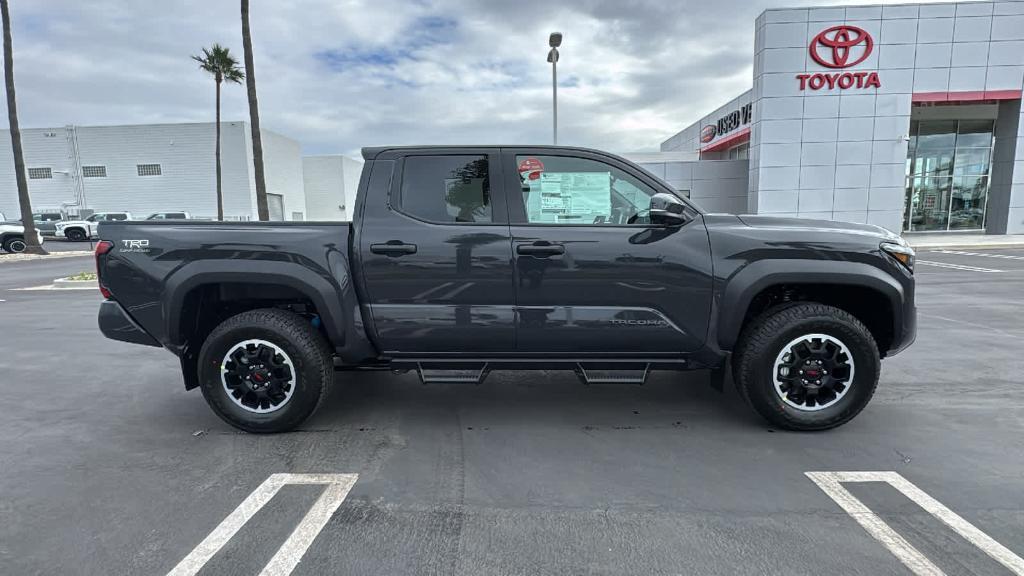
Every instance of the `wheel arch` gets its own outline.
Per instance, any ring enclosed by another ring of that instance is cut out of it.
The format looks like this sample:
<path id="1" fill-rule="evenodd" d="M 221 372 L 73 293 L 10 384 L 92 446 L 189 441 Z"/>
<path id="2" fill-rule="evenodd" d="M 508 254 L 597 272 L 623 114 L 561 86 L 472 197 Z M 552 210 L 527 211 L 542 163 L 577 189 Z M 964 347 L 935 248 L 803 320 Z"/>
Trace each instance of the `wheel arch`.
<path id="1" fill-rule="evenodd" d="M 234 313 L 258 307 L 270 307 L 282 294 L 286 297 L 297 294 L 310 303 L 322 320 L 323 332 L 332 346 L 339 347 L 345 345 L 346 335 L 342 328 L 345 316 L 337 296 L 339 288 L 328 279 L 299 264 L 288 262 L 262 261 L 255 263 L 243 260 L 194 261 L 180 268 L 167 278 L 162 302 L 168 341 L 172 346 L 185 345 L 189 315 L 197 313 L 196 300 L 210 290 L 235 287 L 250 287 L 248 302 L 256 304 L 237 308 Z"/>
<path id="2" fill-rule="evenodd" d="M 63 234 L 65 238 L 68 238 L 68 232 L 73 230 L 77 230 L 82 232 L 87 240 L 91 235 L 90 230 L 88 226 L 72 225 L 73 226 L 68 226 L 63 229 Z"/>
<path id="3" fill-rule="evenodd" d="M 845 261 L 785 260 L 764 260 L 749 265 L 729 280 L 720 296 L 720 313 L 717 324 L 717 342 L 721 350 L 732 350 L 747 322 L 771 306 L 790 301 L 811 301 L 835 306 L 850 313 L 867 326 L 875 339 L 880 351 L 885 354 L 896 335 L 902 332 L 904 297 L 902 285 L 885 272 L 869 264 Z"/>

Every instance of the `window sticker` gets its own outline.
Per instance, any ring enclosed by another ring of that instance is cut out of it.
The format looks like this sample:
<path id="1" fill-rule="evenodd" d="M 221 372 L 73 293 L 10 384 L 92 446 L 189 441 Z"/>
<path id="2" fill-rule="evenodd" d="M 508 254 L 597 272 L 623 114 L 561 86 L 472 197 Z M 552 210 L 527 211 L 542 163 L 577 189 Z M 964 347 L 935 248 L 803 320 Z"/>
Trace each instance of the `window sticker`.
<path id="1" fill-rule="evenodd" d="M 611 204 L 610 172 L 541 172 L 539 182 L 531 181 L 527 205 L 528 221 L 543 223 L 571 223 L 588 224 L 609 219 Z"/>

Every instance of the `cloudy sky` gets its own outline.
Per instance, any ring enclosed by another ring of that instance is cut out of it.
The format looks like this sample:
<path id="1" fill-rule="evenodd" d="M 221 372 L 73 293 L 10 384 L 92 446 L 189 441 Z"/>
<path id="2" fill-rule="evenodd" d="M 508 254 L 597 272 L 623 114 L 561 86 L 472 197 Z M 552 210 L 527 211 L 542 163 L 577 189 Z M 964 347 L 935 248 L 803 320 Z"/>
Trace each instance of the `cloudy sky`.
<path id="1" fill-rule="evenodd" d="M 297 0 L 285 2 L 253 0 L 251 18 L 262 125 L 301 141 L 305 154 L 356 153 L 361 146 L 388 144 L 479 143 L 549 143 L 551 136 L 551 70 L 546 61 L 548 32 L 559 29 L 565 36 L 559 68 L 560 143 L 623 151 L 656 150 L 661 141 L 750 86 L 754 18 L 767 7 L 824 4 L 828 1 L 655 0 L 651 1 L 598 0 L 565 2 L 538 0 Z M 23 127 L 212 121 L 214 84 L 188 56 L 217 41 L 242 57 L 238 3 L 228 0 L 11 0 L 20 118 Z M 244 86 L 226 86 L 223 105 L 225 120 L 248 120 Z"/>

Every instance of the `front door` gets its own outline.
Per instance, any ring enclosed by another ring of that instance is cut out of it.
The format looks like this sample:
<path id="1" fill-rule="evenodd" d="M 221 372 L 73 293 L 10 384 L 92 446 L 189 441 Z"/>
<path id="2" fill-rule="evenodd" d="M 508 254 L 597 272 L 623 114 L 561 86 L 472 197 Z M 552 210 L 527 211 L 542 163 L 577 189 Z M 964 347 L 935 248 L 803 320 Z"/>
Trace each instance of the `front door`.
<path id="1" fill-rule="evenodd" d="M 360 227 L 359 249 L 367 299 L 381 350 L 394 355 L 411 354 L 507 352 L 515 348 L 514 299 L 511 244 L 504 197 L 501 192 L 500 163 L 497 149 L 458 149 L 447 152 L 442 149 L 388 153 L 394 158 L 375 161 L 370 186 L 379 178 L 390 191 L 370 189 L 366 195 Z M 390 174 L 378 175 L 378 170 L 390 170 Z"/>
<path id="2" fill-rule="evenodd" d="M 601 353 L 613 356 L 676 355 L 698 349 L 705 341 L 710 312 L 712 284 L 711 258 L 707 232 L 697 211 L 686 224 L 674 226 L 652 225 L 647 215 L 651 196 L 658 192 L 672 192 L 667 186 L 630 164 L 602 154 L 580 151 L 508 148 L 503 153 L 515 263 L 517 311 L 517 351 L 542 354 Z"/>

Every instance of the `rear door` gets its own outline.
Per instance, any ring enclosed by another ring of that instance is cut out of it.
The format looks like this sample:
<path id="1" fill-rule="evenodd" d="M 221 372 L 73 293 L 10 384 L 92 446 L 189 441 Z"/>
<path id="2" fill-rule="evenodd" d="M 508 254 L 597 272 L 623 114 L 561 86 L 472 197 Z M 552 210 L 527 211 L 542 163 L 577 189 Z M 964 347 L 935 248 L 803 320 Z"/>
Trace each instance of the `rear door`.
<path id="1" fill-rule="evenodd" d="M 712 295 L 712 272 L 709 242 L 702 218 L 695 210 L 690 221 L 680 226 L 652 225 L 645 216 L 653 194 L 672 191 L 642 170 L 613 157 L 588 151 L 508 148 L 504 155 L 514 257 L 518 315 L 517 348 L 520 352 L 550 354 L 600 353 L 626 356 L 677 355 L 698 349 L 706 338 Z"/>
<path id="2" fill-rule="evenodd" d="M 441 353 L 513 352 L 515 335 L 512 255 L 507 210 L 502 188 L 500 154 L 496 148 L 455 148 L 384 152 L 374 163 L 359 225 L 358 244 L 366 296 L 381 349 L 392 356 Z M 383 179 L 387 192 L 372 187 Z"/>

